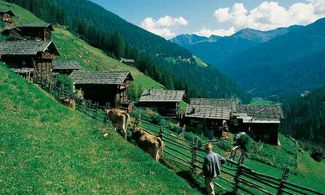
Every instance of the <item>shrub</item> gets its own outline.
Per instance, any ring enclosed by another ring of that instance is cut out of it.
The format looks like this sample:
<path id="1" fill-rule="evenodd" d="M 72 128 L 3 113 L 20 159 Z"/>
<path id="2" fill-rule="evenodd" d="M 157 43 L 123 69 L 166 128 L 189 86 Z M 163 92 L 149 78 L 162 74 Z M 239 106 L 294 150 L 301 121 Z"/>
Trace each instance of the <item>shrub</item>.
<path id="1" fill-rule="evenodd" d="M 325 150 L 318 146 L 313 146 L 315 147 L 312 147 L 310 156 L 316 161 L 319 162 L 324 159 L 325 155 Z"/>
<path id="2" fill-rule="evenodd" d="M 73 91 L 73 83 L 71 79 L 66 75 L 58 75 L 56 78 L 56 86 L 70 93 L 74 92 Z"/>

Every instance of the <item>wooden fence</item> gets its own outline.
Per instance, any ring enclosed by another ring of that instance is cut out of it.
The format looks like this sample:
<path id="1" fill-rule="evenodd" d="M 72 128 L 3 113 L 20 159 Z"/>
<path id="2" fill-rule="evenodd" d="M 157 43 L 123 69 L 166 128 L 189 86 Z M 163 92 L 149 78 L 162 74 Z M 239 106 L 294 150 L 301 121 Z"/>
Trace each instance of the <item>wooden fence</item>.
<path id="1" fill-rule="evenodd" d="M 222 173 L 215 184 L 224 190 L 227 191 L 239 192 L 247 194 L 278 194 L 276 195 L 287 194 L 291 195 L 298 194 L 315 194 L 320 195 L 324 193 L 292 183 L 287 181 L 289 174 L 289 169 L 285 169 L 281 178 L 279 178 L 255 171 L 249 168 L 244 165 L 244 158 L 243 154 L 237 162 L 227 158 L 225 165 L 222 166 Z M 204 151 L 200 145 L 197 137 L 193 138 L 192 142 L 185 140 L 165 129 L 163 125 L 157 126 L 159 125 L 152 124 L 148 117 L 142 117 L 140 116 L 133 118 L 132 125 L 135 126 L 140 126 L 149 133 L 160 137 L 164 141 L 166 146 L 163 157 L 164 160 L 172 162 L 184 171 L 189 171 L 192 175 L 202 181 L 203 177 L 204 176 L 198 177 L 201 170 L 205 155 Z M 107 108 L 83 99 L 70 92 L 67 91 L 56 86 L 53 81 L 42 78 L 38 78 L 37 83 L 44 89 L 53 95 L 56 99 L 61 100 L 67 98 L 75 100 L 76 106 L 77 109 L 97 120 L 110 124 L 105 117 L 105 110 Z"/>
<path id="2" fill-rule="evenodd" d="M 225 191 L 239 192 L 246 194 L 268 194 L 272 195 L 275 194 L 279 195 L 284 194 L 294 195 L 299 194 L 316 194 L 320 195 L 324 193 L 287 181 L 289 174 L 289 169 L 284 169 L 283 172 L 282 177 L 279 178 L 258 172 L 244 165 L 245 156 L 241 155 L 239 160 L 236 162 L 226 157 L 226 162 L 222 167 L 221 174 L 218 179 L 218 183 L 214 183 Z M 142 127 L 146 131 L 151 134 L 158 136 L 165 142 L 166 147 L 163 155 L 164 160 L 170 161 L 179 165 L 178 167 L 184 171 L 188 171 L 192 173 L 194 177 L 197 177 L 201 171 L 205 155 L 204 150 L 199 142 L 197 137 L 193 138 L 192 142 L 180 138 L 169 131 L 165 130 L 164 126 L 160 126 L 153 124 L 144 117 L 139 116 L 134 122 L 133 125 Z M 203 177 L 199 178 L 203 180 Z"/>

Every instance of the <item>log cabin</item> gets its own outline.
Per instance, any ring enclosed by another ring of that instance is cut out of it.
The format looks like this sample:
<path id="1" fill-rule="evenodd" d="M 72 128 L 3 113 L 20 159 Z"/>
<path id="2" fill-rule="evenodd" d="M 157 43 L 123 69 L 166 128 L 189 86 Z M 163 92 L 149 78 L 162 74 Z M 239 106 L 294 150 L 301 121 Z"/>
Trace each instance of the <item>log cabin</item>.
<path id="1" fill-rule="evenodd" d="M 231 98 L 233 99 L 226 99 L 218 98 L 220 99 L 208 98 L 191 98 L 190 101 L 190 105 L 196 105 L 200 106 L 201 105 L 208 106 L 219 107 L 223 107 L 227 108 L 232 112 L 236 112 L 237 106 L 239 105 L 240 101 L 237 99 Z"/>
<path id="2" fill-rule="evenodd" d="M 185 91 L 181 90 L 164 90 L 150 89 L 146 89 L 142 94 L 138 102 L 139 107 L 140 106 L 147 107 L 151 107 L 157 109 L 157 110 L 161 115 L 168 116 L 177 116 L 179 109 L 179 105 L 185 96 Z"/>
<path id="3" fill-rule="evenodd" d="M 42 40 L 47 41 L 45 40 L 50 40 L 51 38 L 52 31 L 54 31 L 54 29 L 51 24 L 23 24 L 25 25 L 20 25 L 12 28 L 6 29 L 2 32 L 2 34 L 8 36 L 12 39 L 21 39 L 38 40 Z"/>
<path id="4" fill-rule="evenodd" d="M 128 89 L 130 82 L 134 80 L 130 72 L 92 72 L 78 71 L 74 71 L 69 76 L 73 82 L 74 88 L 83 91 L 85 99 L 89 100 L 103 106 L 107 106 L 108 105 L 115 108 L 128 107 L 129 103 L 128 96 Z"/>
<path id="5" fill-rule="evenodd" d="M 128 65 L 134 65 L 135 64 L 135 60 L 133 59 L 121 58 L 120 62 Z"/>
<path id="6" fill-rule="evenodd" d="M 239 129 L 240 131 L 247 132 L 251 131 L 253 138 L 257 140 L 257 141 L 261 140 L 267 143 L 275 145 L 279 145 L 278 135 L 281 123 L 284 118 L 283 112 L 280 105 L 276 104 L 277 105 L 260 106 L 262 105 L 240 105 L 237 107 L 237 111 L 236 115 L 238 123 Z"/>
<path id="7" fill-rule="evenodd" d="M 0 13 L 1 21 L 6 23 L 10 25 L 13 25 L 14 24 L 13 17 L 16 15 L 10 10 L 0 10 Z"/>
<path id="8" fill-rule="evenodd" d="M 190 104 L 186 109 L 185 113 L 185 117 L 186 131 L 192 131 L 196 133 L 202 133 L 209 138 L 212 138 L 216 136 L 221 136 L 221 132 L 219 132 L 219 128 L 221 127 L 223 121 L 229 122 L 231 115 L 231 109 L 226 107 L 205 105 L 194 105 Z"/>
<path id="9" fill-rule="evenodd" d="M 52 62 L 53 68 L 53 74 L 64 74 L 69 75 L 74 71 L 81 70 L 82 68 L 78 61 L 54 61 Z"/>
<path id="10" fill-rule="evenodd" d="M 52 62 L 56 57 L 56 56 L 60 55 L 56 47 L 52 41 L 41 41 L 29 40 L 27 41 L 4 41 L 0 42 L 0 51 L 1 61 L 5 62 L 8 67 L 28 80 L 33 81 L 38 77 L 42 77 L 48 79 L 50 79 L 52 75 Z"/>

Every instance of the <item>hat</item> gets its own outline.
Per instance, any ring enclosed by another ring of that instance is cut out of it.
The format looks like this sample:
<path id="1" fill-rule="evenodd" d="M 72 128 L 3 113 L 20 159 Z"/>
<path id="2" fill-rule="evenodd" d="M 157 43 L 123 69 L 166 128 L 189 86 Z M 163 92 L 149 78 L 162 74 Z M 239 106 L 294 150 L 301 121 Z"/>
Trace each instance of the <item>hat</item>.
<path id="1" fill-rule="evenodd" d="M 212 147 L 211 143 L 207 143 L 205 146 L 205 149 L 212 149 L 213 145 Z"/>

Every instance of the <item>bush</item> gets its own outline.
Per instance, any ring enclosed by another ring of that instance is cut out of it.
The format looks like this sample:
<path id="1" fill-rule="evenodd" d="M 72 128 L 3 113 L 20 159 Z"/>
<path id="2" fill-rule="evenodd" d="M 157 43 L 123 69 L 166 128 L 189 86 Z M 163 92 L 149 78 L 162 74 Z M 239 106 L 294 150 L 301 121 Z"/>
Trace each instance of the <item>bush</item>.
<path id="1" fill-rule="evenodd" d="M 73 83 L 71 79 L 66 75 L 58 75 L 56 78 L 56 86 L 70 93 L 73 93 Z"/>
<path id="2" fill-rule="evenodd" d="M 312 147 L 310 156 L 316 161 L 318 162 L 322 161 L 325 157 L 325 150 L 320 147 L 316 146 Z"/>
<path id="3" fill-rule="evenodd" d="M 151 122 L 156 125 L 161 125 L 162 123 L 162 119 L 160 115 L 158 114 L 153 114 L 151 117 Z"/>

